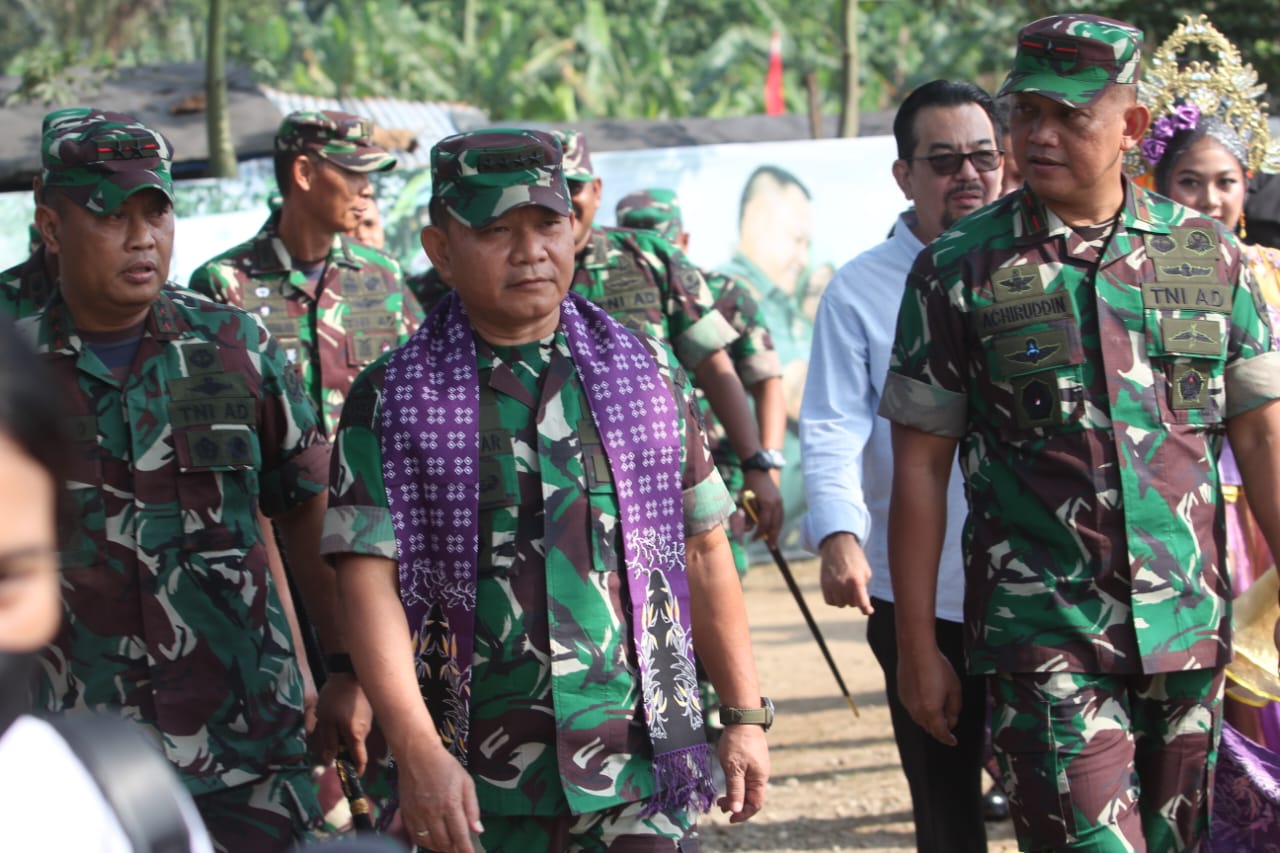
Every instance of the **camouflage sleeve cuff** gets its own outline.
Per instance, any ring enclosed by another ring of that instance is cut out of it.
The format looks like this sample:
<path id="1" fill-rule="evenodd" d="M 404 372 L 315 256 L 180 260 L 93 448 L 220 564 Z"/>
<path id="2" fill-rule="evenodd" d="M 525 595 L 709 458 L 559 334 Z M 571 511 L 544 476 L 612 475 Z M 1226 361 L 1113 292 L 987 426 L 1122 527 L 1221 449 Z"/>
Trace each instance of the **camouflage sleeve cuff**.
<path id="1" fill-rule="evenodd" d="M 1226 418 L 1254 409 L 1271 400 L 1280 398 L 1280 351 L 1268 351 L 1247 359 L 1238 360 L 1228 365 L 1225 374 L 1226 400 Z"/>
<path id="2" fill-rule="evenodd" d="M 291 456 L 281 465 L 260 475 L 260 509 L 267 517 L 275 517 L 305 502 L 316 495 L 326 491 L 329 472 L 330 447 L 325 441 L 310 446 Z"/>
<path id="3" fill-rule="evenodd" d="M 682 366 L 692 373 L 702 361 L 713 353 L 724 348 L 738 338 L 739 334 L 719 311 L 711 310 L 690 327 L 673 342 L 673 350 Z"/>
<path id="4" fill-rule="evenodd" d="M 398 561 L 398 553 L 390 511 L 386 508 L 362 506 L 339 506 L 326 509 L 319 553 L 325 556 L 347 553 L 383 557 Z"/>
<path id="5" fill-rule="evenodd" d="M 878 414 L 890 421 L 936 435 L 959 438 L 963 435 L 968 416 L 968 403 L 965 395 L 947 390 L 891 371 L 887 375 Z"/>
<path id="6" fill-rule="evenodd" d="M 712 467 L 708 476 L 692 487 L 683 490 L 683 502 L 686 537 L 696 535 L 721 526 L 732 514 L 735 509 L 734 502 L 717 469 Z"/>
<path id="7" fill-rule="evenodd" d="M 781 362 L 776 352 L 770 351 L 760 353 L 735 361 L 735 368 L 744 387 L 748 387 L 766 379 L 782 376 Z"/>

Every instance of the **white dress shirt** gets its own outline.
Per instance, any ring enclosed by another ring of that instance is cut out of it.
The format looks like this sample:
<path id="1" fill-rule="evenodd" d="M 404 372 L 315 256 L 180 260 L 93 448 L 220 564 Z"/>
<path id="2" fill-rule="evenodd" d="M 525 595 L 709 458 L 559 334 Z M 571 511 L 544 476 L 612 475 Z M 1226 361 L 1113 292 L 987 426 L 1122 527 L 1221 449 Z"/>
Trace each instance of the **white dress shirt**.
<path id="1" fill-rule="evenodd" d="M 799 428 L 808 511 L 802 526 L 804 545 L 815 553 L 824 537 L 837 532 L 851 532 L 859 538 L 873 572 L 868 593 L 876 598 L 893 601 L 887 555 L 887 524 L 893 472 L 890 422 L 876 414 L 885 383 L 900 304 L 908 274 L 923 245 L 911 230 L 915 215 L 910 211 L 900 216 L 890 238 L 855 258 L 839 270 L 821 297 L 815 323 Z M 964 577 L 961 532 L 968 510 L 959 466 L 954 467 L 947 496 L 947 529 L 940 560 L 936 605 L 937 619 L 963 622 Z"/>

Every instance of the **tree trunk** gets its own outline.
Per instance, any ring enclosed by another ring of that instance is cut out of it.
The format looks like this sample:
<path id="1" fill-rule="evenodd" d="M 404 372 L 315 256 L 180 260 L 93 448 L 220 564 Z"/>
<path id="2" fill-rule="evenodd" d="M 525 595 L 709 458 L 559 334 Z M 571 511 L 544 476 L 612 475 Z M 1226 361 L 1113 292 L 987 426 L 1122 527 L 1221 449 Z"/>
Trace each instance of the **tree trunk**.
<path id="1" fill-rule="evenodd" d="M 227 97 L 227 84 L 225 68 L 226 44 L 225 18 L 226 14 L 225 0 L 210 0 L 206 64 L 206 119 L 210 174 L 215 177 L 235 177 L 237 173 L 236 157 L 232 142 Z"/>
<path id="2" fill-rule="evenodd" d="M 858 136 L 860 98 L 857 25 L 858 0 L 842 0 L 842 28 L 843 36 L 841 94 L 841 112 L 838 132 L 841 137 L 854 137 Z"/>

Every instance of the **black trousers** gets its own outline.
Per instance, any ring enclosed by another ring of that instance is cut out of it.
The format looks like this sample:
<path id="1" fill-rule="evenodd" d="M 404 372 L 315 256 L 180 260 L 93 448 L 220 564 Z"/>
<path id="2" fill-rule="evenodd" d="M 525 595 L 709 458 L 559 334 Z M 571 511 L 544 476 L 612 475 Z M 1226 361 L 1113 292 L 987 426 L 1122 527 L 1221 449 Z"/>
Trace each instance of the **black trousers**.
<path id="1" fill-rule="evenodd" d="M 987 694 L 984 677 L 968 677 L 963 653 L 962 624 L 937 619 L 937 644 L 962 681 L 962 710 L 954 733 L 958 742 L 954 747 L 941 744 L 913 721 L 898 697 L 895 614 L 893 602 L 871 598 L 875 612 L 867 620 L 867 640 L 884 672 L 888 704 L 900 760 L 910 788 L 917 847 L 921 853 L 986 853 L 987 847 L 982 798 L 984 743 Z"/>

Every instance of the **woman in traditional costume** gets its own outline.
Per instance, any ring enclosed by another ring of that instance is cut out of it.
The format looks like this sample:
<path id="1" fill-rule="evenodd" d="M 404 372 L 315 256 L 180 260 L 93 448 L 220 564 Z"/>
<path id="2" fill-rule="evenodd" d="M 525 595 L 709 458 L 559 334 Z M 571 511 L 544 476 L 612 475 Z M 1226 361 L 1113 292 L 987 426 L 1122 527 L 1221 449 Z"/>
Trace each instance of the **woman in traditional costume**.
<path id="1" fill-rule="evenodd" d="M 1149 108 L 1153 120 L 1147 136 L 1128 162 L 1136 181 L 1218 220 L 1244 242 L 1248 233 L 1243 208 L 1250 176 L 1259 171 L 1275 172 L 1280 165 L 1280 152 L 1271 140 L 1265 110 L 1258 100 L 1266 94 L 1252 67 L 1243 63 L 1236 48 L 1203 16 L 1187 18 L 1153 55 L 1150 68 L 1139 85 L 1139 99 Z M 1274 657 L 1250 673 L 1241 667 L 1240 622 L 1237 617 L 1237 661 L 1230 666 L 1211 835 L 1212 850 L 1260 850 L 1280 837 L 1280 697 L 1277 693 Z M 1268 571 L 1274 576 L 1274 559 L 1250 511 L 1241 485 L 1242 481 L 1230 445 L 1224 442 L 1219 462 L 1226 511 L 1228 567 L 1237 599 Z M 1243 244 L 1243 251 L 1259 291 L 1268 304 L 1273 331 L 1280 331 L 1280 250 L 1267 246 Z M 1265 608 L 1274 624 L 1275 593 Z"/>

